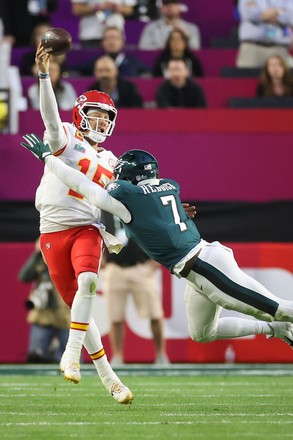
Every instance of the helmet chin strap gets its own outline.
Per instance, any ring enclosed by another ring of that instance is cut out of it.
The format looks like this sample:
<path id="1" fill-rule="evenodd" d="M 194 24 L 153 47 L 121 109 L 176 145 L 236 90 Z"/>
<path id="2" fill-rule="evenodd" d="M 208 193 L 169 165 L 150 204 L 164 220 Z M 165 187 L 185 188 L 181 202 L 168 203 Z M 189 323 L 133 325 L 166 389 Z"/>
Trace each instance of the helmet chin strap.
<path id="1" fill-rule="evenodd" d="M 84 135 L 85 137 L 90 139 L 94 142 L 98 143 L 98 144 L 102 143 L 106 140 L 106 136 L 101 133 L 96 133 L 98 132 L 92 131 L 90 130 L 88 134 Z"/>

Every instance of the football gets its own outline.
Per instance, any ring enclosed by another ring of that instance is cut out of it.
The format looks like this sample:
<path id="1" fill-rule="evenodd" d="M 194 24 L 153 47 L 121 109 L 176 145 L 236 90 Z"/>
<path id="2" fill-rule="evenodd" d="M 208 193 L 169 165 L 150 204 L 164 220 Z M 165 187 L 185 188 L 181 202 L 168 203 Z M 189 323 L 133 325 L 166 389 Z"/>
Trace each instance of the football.
<path id="1" fill-rule="evenodd" d="M 72 38 L 69 32 L 64 29 L 60 28 L 51 28 L 42 35 L 41 39 L 41 43 L 44 48 L 48 50 L 46 51 L 51 54 L 56 56 L 64 54 L 70 49 L 72 42 Z"/>

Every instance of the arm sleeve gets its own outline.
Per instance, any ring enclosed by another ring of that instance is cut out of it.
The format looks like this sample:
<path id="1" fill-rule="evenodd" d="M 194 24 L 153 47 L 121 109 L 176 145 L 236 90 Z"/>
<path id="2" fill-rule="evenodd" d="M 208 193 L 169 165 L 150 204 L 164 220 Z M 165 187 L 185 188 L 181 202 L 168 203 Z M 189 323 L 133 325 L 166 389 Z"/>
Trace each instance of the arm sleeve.
<path id="1" fill-rule="evenodd" d="M 110 196 L 107 191 L 95 183 L 91 181 L 82 173 L 68 166 L 59 159 L 51 155 L 46 158 L 46 164 L 51 171 L 66 185 L 73 190 L 84 196 L 88 201 L 97 207 L 118 216 L 125 223 L 129 223 L 131 220 L 131 215 L 127 208 L 119 201 Z"/>
<path id="2" fill-rule="evenodd" d="M 48 142 L 53 152 L 55 152 L 64 147 L 67 143 L 67 139 L 59 114 L 57 103 L 54 92 L 52 86 L 50 78 L 40 79 L 40 110 L 42 118 L 46 128 L 46 142 Z"/>

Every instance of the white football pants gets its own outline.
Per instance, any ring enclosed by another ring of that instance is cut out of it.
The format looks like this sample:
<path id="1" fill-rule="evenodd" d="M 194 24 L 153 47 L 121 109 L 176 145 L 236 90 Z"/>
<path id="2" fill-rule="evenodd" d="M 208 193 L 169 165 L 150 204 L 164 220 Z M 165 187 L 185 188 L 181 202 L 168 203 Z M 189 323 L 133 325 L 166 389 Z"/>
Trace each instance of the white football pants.
<path id="1" fill-rule="evenodd" d="M 223 308 L 236 311 L 253 316 L 263 321 L 288 321 L 293 322 L 293 303 L 277 297 L 257 281 L 242 271 L 233 257 L 233 251 L 217 242 L 207 243 L 201 251 L 197 260 L 187 278 L 187 284 L 185 294 L 186 310 L 190 335 L 192 339 L 201 342 L 265 333 L 264 327 L 260 321 L 240 318 L 219 318 Z"/>

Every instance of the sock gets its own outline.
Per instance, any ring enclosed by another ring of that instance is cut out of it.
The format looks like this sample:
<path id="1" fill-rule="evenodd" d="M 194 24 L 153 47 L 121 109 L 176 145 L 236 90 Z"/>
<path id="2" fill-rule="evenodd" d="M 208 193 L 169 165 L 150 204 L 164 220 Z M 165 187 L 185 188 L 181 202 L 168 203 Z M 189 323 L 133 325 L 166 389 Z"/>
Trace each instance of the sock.
<path id="1" fill-rule="evenodd" d="M 68 341 L 65 350 L 66 356 L 75 360 L 79 360 L 82 346 L 88 329 L 92 314 L 93 302 L 95 298 L 96 286 L 95 281 L 97 277 L 94 273 L 86 272 L 79 275 L 78 280 L 79 288 L 74 298 L 71 310 L 71 321 Z"/>
<path id="2" fill-rule="evenodd" d="M 92 360 L 101 379 L 102 380 L 107 377 L 111 379 L 111 380 L 120 381 L 117 375 L 116 375 L 108 361 L 107 356 L 103 347 L 99 330 L 93 318 L 92 318 L 85 337 L 84 341 L 84 345 Z"/>
<path id="3" fill-rule="evenodd" d="M 226 339 L 239 337 L 246 336 L 250 336 L 260 334 L 273 334 L 272 328 L 270 328 L 267 322 L 253 319 L 248 319 L 236 318 L 230 317 L 232 318 L 219 318 L 218 325 L 216 335 L 216 340 L 221 339 Z"/>

